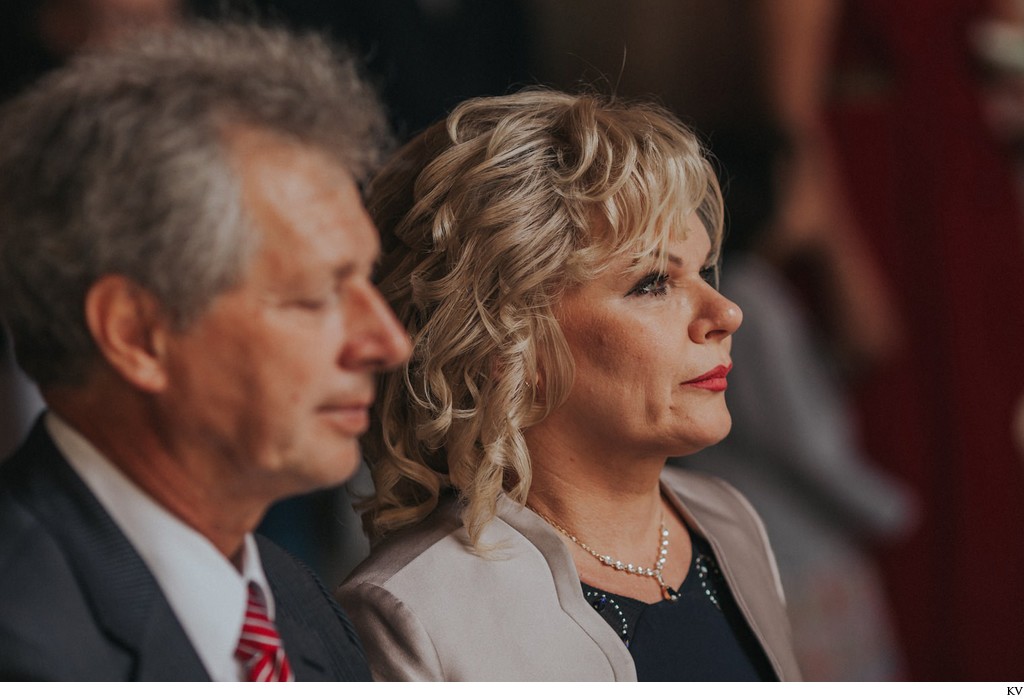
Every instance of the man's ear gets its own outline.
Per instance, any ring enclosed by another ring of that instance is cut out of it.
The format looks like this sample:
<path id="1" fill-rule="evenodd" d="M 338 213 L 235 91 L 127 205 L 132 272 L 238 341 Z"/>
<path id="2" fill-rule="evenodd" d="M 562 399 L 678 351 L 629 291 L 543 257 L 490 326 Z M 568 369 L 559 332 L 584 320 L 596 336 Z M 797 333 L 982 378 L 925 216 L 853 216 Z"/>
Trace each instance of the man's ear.
<path id="1" fill-rule="evenodd" d="M 161 391 L 167 386 L 168 379 L 164 363 L 164 352 L 168 321 L 154 295 L 127 277 L 120 275 L 107 275 L 97 280 L 87 292 L 85 300 L 85 315 L 88 328 L 101 353 L 111 367 L 128 382 L 142 391 L 153 393 Z"/>

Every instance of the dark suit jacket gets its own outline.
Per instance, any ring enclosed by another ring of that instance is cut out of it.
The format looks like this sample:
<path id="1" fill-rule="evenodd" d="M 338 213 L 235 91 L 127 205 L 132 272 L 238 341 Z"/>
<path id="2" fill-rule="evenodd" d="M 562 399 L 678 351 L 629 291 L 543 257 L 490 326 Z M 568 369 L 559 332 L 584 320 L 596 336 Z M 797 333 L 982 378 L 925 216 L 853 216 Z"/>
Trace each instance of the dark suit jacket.
<path id="1" fill-rule="evenodd" d="M 209 680 L 207 673 L 151 572 L 122 532 L 55 447 L 40 418 L 24 445 L 0 467 L 0 680 Z M 297 680 L 371 680 L 359 640 L 346 616 L 312 573 L 266 539 L 259 538 L 261 559 L 276 601 L 277 625 Z"/>

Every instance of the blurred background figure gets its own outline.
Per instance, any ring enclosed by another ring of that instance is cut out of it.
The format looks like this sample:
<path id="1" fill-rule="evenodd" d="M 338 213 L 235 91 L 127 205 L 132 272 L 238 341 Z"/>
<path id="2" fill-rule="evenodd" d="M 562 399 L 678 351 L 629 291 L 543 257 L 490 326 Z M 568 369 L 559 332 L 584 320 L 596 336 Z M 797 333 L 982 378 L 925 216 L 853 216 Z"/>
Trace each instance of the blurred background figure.
<path id="1" fill-rule="evenodd" d="M 1024 385 L 1024 369 L 1019 350 L 1024 344 L 1024 259 L 1011 153 L 987 127 L 982 77 L 971 42 L 973 27 L 994 15 L 1012 17 L 1013 4 L 980 0 L 919 0 L 897 3 L 875 0 L 765 0 L 761 5 L 772 103 L 803 162 L 790 182 L 792 203 L 802 182 L 833 183 L 842 198 L 833 209 L 847 205 L 893 296 L 905 341 L 901 351 L 856 382 L 862 432 L 869 455 L 908 480 L 923 499 L 922 526 L 911 540 L 887 553 L 888 578 L 915 678 L 976 681 L 1012 675 L 1024 657 L 1024 597 L 1024 549 L 1004 546 L 1007 535 L 1024 531 L 1024 512 L 1017 505 L 1024 491 L 1024 471 L 1011 439 L 1015 403 Z M 820 218 L 790 219 L 793 236 L 829 226 L 827 211 Z"/>
<path id="2" fill-rule="evenodd" d="M 184 0 L 44 0 L 39 3 L 36 19 L 40 39 L 44 47 L 56 58 L 67 57 L 82 49 L 107 46 L 139 30 L 174 26 L 181 18 L 184 7 Z"/>
<path id="3" fill-rule="evenodd" d="M 0 73 L 0 98 L 5 98 L 24 87 L 43 73 L 57 66 L 82 49 L 106 46 L 139 30 L 162 26 L 172 26 L 180 20 L 186 10 L 186 0 L 6 0 L 0 10 L 0 29 L 3 69 Z"/>
<path id="4" fill-rule="evenodd" d="M 718 132 L 713 147 L 721 167 L 731 225 L 723 255 L 727 265 L 721 291 L 745 309 L 745 326 L 734 338 L 732 354 L 736 369 L 729 378 L 728 403 L 733 419 L 732 431 L 722 443 L 685 458 L 669 460 L 672 467 L 695 469 L 723 477 L 747 495 L 763 518 L 774 547 L 786 595 L 796 654 L 806 681 L 888 681 L 905 679 L 905 671 L 881 577 L 869 546 L 905 535 L 915 520 L 916 506 L 908 488 L 870 462 L 858 445 L 834 357 L 796 291 L 766 253 L 773 252 L 779 227 L 774 194 L 780 186 L 788 153 L 783 136 L 768 124 L 757 130 L 752 127 L 744 132 Z"/>

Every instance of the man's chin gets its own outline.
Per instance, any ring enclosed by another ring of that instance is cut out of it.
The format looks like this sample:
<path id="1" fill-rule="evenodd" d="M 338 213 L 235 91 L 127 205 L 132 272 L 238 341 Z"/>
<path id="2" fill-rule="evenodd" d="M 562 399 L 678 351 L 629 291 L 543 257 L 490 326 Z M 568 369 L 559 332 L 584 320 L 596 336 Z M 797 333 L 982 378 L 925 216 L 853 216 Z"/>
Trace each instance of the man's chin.
<path id="1" fill-rule="evenodd" d="M 361 464 L 361 452 L 357 442 L 352 439 L 351 444 L 341 446 L 329 452 L 321 451 L 312 458 L 293 461 L 289 464 L 280 466 L 277 471 L 279 486 L 288 491 L 282 498 L 318 490 L 330 488 L 343 484 L 354 476 Z"/>
<path id="2" fill-rule="evenodd" d="M 337 450 L 330 457 L 319 457 L 309 474 L 320 484 L 313 488 L 326 488 L 343 484 L 353 477 L 360 467 L 362 457 L 358 442 L 353 439 L 349 445 Z"/>

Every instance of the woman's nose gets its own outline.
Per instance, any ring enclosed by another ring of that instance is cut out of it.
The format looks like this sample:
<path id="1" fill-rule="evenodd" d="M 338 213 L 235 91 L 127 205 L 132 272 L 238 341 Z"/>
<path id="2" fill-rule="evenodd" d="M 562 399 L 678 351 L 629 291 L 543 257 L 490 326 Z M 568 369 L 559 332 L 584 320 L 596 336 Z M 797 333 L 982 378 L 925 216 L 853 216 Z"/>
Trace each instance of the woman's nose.
<path id="1" fill-rule="evenodd" d="M 708 294 L 701 308 L 690 329 L 691 338 L 694 342 L 703 343 L 715 340 L 721 340 L 730 336 L 738 329 L 742 322 L 743 314 L 739 306 L 717 290 L 709 287 Z"/>

